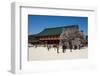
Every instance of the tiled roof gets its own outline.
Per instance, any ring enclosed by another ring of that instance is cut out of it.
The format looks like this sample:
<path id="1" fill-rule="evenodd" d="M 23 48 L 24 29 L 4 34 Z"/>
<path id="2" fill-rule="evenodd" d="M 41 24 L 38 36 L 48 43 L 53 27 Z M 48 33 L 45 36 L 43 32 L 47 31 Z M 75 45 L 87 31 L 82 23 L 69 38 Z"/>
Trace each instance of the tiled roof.
<path id="1" fill-rule="evenodd" d="M 79 28 L 78 25 L 70 25 L 68 26 L 57 27 L 51 28 L 45 28 L 44 30 L 37 34 L 33 35 L 34 36 L 38 37 L 43 36 L 47 36 L 60 35 L 62 33 L 63 29 L 72 28 Z M 31 34 L 31 36 L 32 36 L 32 35 Z"/>

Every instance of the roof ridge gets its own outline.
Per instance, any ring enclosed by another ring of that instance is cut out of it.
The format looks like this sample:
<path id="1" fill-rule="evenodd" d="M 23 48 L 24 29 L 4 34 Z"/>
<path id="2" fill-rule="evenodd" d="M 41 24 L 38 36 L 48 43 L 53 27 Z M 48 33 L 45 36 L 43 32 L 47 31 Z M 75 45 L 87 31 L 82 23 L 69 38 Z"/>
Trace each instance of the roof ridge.
<path id="1" fill-rule="evenodd" d="M 74 25 L 62 26 L 54 27 L 50 28 L 52 27 L 46 28 L 45 27 L 45 31 L 47 29 L 52 29 L 59 28 L 70 27 L 74 27 L 79 25 L 75 25 L 74 23 Z"/>

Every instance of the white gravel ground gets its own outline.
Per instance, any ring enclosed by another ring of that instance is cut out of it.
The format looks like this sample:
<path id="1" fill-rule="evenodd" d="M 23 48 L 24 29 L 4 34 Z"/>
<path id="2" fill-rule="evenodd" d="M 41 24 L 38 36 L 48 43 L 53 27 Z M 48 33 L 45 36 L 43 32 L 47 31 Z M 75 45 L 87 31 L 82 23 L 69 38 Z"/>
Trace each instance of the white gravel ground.
<path id="1" fill-rule="evenodd" d="M 56 49 L 52 48 L 48 51 L 46 47 L 36 47 L 38 48 L 33 47 L 29 47 L 28 54 L 29 58 L 28 56 L 29 60 L 29 61 L 36 60 L 49 60 L 58 59 L 56 60 L 61 59 L 71 59 L 84 58 L 88 58 L 88 48 L 84 47 L 83 49 L 79 50 L 72 50 L 72 51 L 71 53 L 69 49 L 68 48 L 64 54 L 62 51 L 62 49 L 59 49 L 59 53 L 57 53 Z"/>

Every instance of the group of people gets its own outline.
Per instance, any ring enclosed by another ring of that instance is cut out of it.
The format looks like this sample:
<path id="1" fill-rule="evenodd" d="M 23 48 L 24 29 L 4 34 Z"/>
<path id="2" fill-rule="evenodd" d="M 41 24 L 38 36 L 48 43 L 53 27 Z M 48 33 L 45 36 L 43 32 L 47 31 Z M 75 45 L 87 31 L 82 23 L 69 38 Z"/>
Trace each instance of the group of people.
<path id="1" fill-rule="evenodd" d="M 52 47 L 56 50 L 57 50 L 57 53 L 59 53 L 59 45 L 55 45 L 51 46 L 52 45 L 47 45 L 48 52 Z"/>
<path id="2" fill-rule="evenodd" d="M 78 45 L 74 45 L 70 42 L 69 41 L 69 46 L 63 45 L 65 44 L 61 45 L 56 45 L 50 46 L 52 45 L 47 45 L 48 52 L 52 47 L 57 51 L 58 54 L 59 52 L 59 46 L 61 46 L 63 54 L 64 53 L 66 52 L 66 49 L 70 49 L 70 52 L 72 52 L 72 49 L 77 50 L 75 49 L 79 49 L 79 50 L 83 47 L 82 44 Z"/>

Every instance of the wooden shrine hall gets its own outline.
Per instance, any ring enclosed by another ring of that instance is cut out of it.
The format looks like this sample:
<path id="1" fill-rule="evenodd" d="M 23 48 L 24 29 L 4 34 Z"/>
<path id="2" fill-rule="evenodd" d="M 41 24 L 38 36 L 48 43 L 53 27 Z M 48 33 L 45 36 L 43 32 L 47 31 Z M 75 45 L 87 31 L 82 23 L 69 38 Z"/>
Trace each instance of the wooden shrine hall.
<path id="1" fill-rule="evenodd" d="M 79 26 L 77 25 L 71 25 L 67 26 L 57 27 L 50 28 L 46 28 L 42 31 L 39 33 L 33 35 L 29 35 L 28 38 L 28 43 L 33 44 L 33 45 L 36 44 L 42 44 L 40 45 L 45 44 L 59 44 L 60 38 L 60 36 L 64 29 L 70 28 L 74 28 L 78 30 L 79 30 Z"/>

